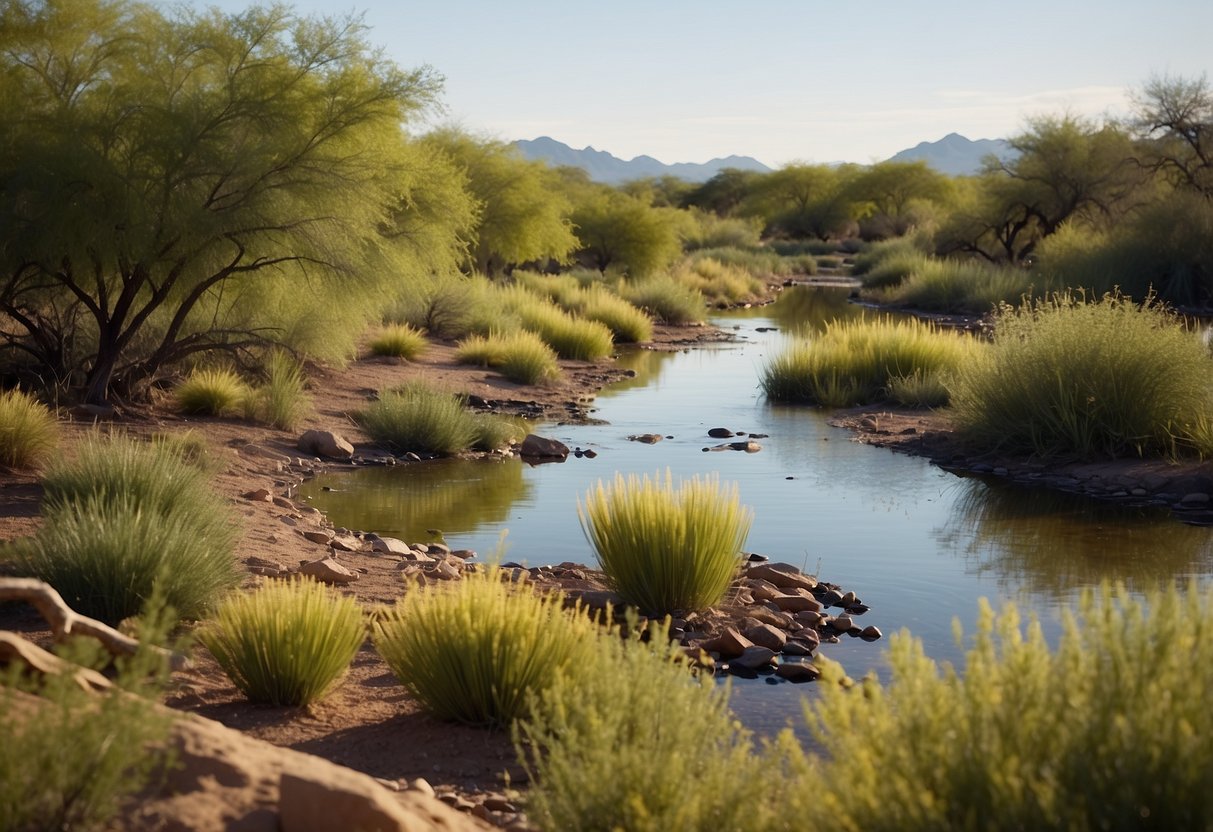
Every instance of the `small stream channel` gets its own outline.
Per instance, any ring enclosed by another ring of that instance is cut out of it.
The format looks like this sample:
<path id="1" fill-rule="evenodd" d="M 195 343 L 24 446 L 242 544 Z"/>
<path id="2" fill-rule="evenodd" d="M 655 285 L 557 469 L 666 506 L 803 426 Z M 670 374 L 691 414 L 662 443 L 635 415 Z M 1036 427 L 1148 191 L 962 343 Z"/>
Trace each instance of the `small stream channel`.
<path id="1" fill-rule="evenodd" d="M 958 664 L 963 655 L 952 634 L 954 617 L 971 633 L 982 596 L 997 604 L 1013 599 L 1024 613 L 1038 615 L 1049 635 L 1056 635 L 1059 608 L 1105 578 L 1139 588 L 1180 578 L 1213 576 L 1213 531 L 1176 522 L 1166 511 L 1105 505 L 1078 498 L 954 476 L 916 458 L 852 442 L 846 431 L 829 426 L 824 411 L 766 403 L 757 384 L 760 368 L 792 332 L 820 329 L 829 320 L 872 313 L 846 303 L 846 290 L 797 286 L 771 306 L 722 314 L 713 323 L 737 333 L 739 341 L 672 353 L 634 351 L 619 360 L 637 376 L 601 391 L 594 415 L 607 425 L 537 425 L 534 431 L 574 447 L 595 449 L 597 456 L 531 467 L 516 459 L 493 461 L 440 460 L 416 465 L 330 473 L 305 483 L 298 493 L 340 525 L 416 541 L 429 539 L 428 529 L 441 529 L 450 545 L 492 556 L 505 533 L 505 558 L 533 565 L 594 561 L 577 519 L 576 501 L 600 480 L 608 481 L 617 473 L 652 474 L 670 468 L 676 477 L 715 472 L 740 486 L 742 501 L 754 509 L 755 521 L 746 548 L 796 565 L 855 592 L 872 608 L 861 620 L 891 634 L 904 628 L 922 640 L 931 657 Z M 734 682 L 733 706 L 746 725 L 765 734 L 799 720 L 801 696 L 812 695 L 813 685 L 768 684 L 761 680 Z M 821 649 L 856 678 L 873 669 L 882 674 L 886 641 L 845 640 Z M 703 451 L 719 442 L 706 436 L 712 426 L 763 434 L 760 453 Z M 652 445 L 629 441 L 628 435 L 650 433 L 668 437 Z"/>

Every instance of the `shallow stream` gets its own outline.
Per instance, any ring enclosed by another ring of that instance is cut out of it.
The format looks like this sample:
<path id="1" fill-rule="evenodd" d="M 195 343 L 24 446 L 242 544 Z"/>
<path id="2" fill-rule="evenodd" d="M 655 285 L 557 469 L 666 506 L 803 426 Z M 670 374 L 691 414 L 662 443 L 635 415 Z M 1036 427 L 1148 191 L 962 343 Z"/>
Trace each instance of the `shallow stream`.
<path id="1" fill-rule="evenodd" d="M 953 636 L 953 618 L 972 632 L 981 596 L 997 605 L 1008 599 L 1041 619 L 1047 634 L 1056 634 L 1059 608 L 1105 577 L 1137 588 L 1191 576 L 1206 580 L 1213 575 L 1213 530 L 1179 524 L 1167 511 L 1106 506 L 1078 498 L 954 476 L 920 459 L 852 442 L 847 431 L 827 425 L 827 413 L 808 408 L 768 404 L 757 387 L 760 368 L 792 332 L 817 330 L 833 319 L 872 313 L 846 303 L 846 290 L 800 287 L 785 291 L 775 305 L 721 315 L 713 321 L 740 340 L 673 353 L 634 351 L 619 360 L 637 376 L 601 391 L 594 415 L 607 425 L 537 425 L 534 432 L 598 454 L 532 467 L 516 459 L 488 462 L 445 460 L 405 466 L 332 473 L 305 483 L 299 493 L 339 525 L 417 541 L 432 539 L 427 530 L 440 529 L 451 547 L 475 549 L 486 560 L 504 542 L 505 558 L 533 565 L 595 561 L 577 519 L 577 501 L 600 480 L 608 481 L 617 473 L 655 474 L 669 468 L 676 477 L 712 473 L 739 484 L 742 499 L 756 514 L 747 549 L 796 565 L 855 592 L 872 609 L 859 620 L 879 626 L 887 636 L 904 628 L 923 641 L 928 656 L 959 664 L 963 652 Z M 734 708 L 748 726 L 767 733 L 799 718 L 799 702 L 814 686 L 734 681 Z M 885 641 L 869 643 L 849 638 L 821 649 L 856 678 L 873 669 L 882 674 Z M 721 442 L 706 435 L 715 426 L 764 435 L 761 452 L 704 452 Z M 653 445 L 628 440 L 628 436 L 654 433 L 666 437 Z"/>

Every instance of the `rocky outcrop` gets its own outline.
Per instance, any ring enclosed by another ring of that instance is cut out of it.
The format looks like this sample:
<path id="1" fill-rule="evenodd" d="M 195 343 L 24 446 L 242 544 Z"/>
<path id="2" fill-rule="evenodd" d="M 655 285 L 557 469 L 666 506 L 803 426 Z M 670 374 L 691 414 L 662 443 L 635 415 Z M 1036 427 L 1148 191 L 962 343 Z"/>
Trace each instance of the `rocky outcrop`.
<path id="1" fill-rule="evenodd" d="M 527 434 L 519 450 L 520 456 L 525 459 L 560 460 L 566 459 L 570 452 L 568 446 L 557 440 L 546 438 L 533 434 Z"/>

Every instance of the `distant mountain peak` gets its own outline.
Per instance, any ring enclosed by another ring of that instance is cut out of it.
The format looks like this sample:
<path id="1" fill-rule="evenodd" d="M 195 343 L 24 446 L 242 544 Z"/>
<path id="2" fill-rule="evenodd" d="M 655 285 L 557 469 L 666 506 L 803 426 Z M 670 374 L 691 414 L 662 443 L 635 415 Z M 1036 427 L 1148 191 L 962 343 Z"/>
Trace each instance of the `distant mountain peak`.
<path id="1" fill-rule="evenodd" d="M 912 148 L 901 151 L 891 157 L 889 161 L 923 161 L 938 172 L 950 175 L 974 175 L 983 169 L 983 161 L 989 154 L 1005 159 L 1016 155 L 1009 143 L 1001 139 L 985 139 L 971 140 L 955 131 L 934 142 L 922 142 Z"/>
<path id="2" fill-rule="evenodd" d="M 588 146 L 579 150 L 546 135 L 532 140 L 520 140 L 513 143 L 524 158 L 545 161 L 554 166 L 572 166 L 584 169 L 593 180 L 609 184 L 618 184 L 631 180 L 672 175 L 693 183 L 700 183 L 708 180 L 725 168 L 737 168 L 768 173 L 770 168 L 751 157 L 734 155 L 721 159 L 714 159 L 704 163 L 684 163 L 666 164 L 648 155 L 637 156 L 630 160 L 623 160 L 607 152 Z"/>

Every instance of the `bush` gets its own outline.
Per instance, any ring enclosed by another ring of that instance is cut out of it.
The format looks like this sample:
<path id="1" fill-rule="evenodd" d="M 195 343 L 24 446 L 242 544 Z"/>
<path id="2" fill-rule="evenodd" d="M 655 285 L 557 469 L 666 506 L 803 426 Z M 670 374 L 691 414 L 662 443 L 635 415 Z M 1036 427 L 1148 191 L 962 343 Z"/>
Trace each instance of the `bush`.
<path id="1" fill-rule="evenodd" d="M 194 618 L 205 612 L 224 591 L 240 582 L 231 554 L 236 535 L 226 504 L 209 488 L 204 470 L 183 460 L 177 448 L 120 437 L 95 435 L 82 442 L 74 459 L 51 468 L 44 479 L 46 523 L 33 538 L 18 544 L 18 561 L 26 572 L 50 582 L 76 610 L 113 624 L 138 613 L 156 591 L 181 617 Z"/>
<path id="2" fill-rule="evenodd" d="M 1041 277 L 1029 270 L 1016 266 L 990 264 L 981 261 L 926 258 L 905 280 L 874 295 L 880 302 L 940 312 L 986 314 L 1002 303 L 1019 299 L 1034 292 L 1034 282 Z"/>
<path id="3" fill-rule="evenodd" d="M 535 699 L 533 711 L 516 732 L 516 745 L 532 785 L 527 796 L 527 816 L 545 830 L 586 829 L 653 831 L 765 830 L 778 828 L 774 788 L 781 778 L 762 779 L 750 738 L 733 719 L 727 704 L 727 691 L 692 675 L 664 627 L 651 626 L 642 642 L 640 627 L 627 639 L 603 634 L 577 675 L 561 675 Z"/>
<path id="4" fill-rule="evenodd" d="M 415 360 L 424 350 L 427 345 L 426 339 L 423 333 L 406 324 L 398 324 L 385 327 L 379 334 L 370 341 L 370 350 L 374 355 L 398 357 L 408 360 Z"/>
<path id="5" fill-rule="evenodd" d="M 909 245 L 888 252 L 877 261 L 872 261 L 861 273 L 863 287 L 869 289 L 877 289 L 898 286 L 911 276 L 921 270 L 928 261 L 928 256 Z"/>
<path id="6" fill-rule="evenodd" d="M 1213 825 L 1213 792 L 1208 787 L 1208 772 L 1213 769 L 1213 712 L 1207 706 L 1207 693 L 1213 683 L 1213 643 L 1205 635 L 1213 625 L 1213 597 L 1197 587 L 1151 592 L 1141 601 L 1106 586 L 1098 593 L 1084 593 L 1077 614 L 1066 614 L 1061 642 L 1052 650 L 1035 622 L 1024 633 L 1016 609 L 1009 604 L 997 617 L 985 604 L 962 671 L 939 667 L 923 655 L 921 644 L 903 634 L 890 643 L 891 681 L 884 688 L 872 678 L 851 690 L 839 686 L 836 666 L 824 673 L 820 699 L 805 708 L 822 756 L 805 756 L 792 749 L 792 774 L 803 787 L 791 789 L 783 810 L 806 829 L 826 824 L 845 830 L 1009 829 L 1206 829 Z"/>
<path id="7" fill-rule="evenodd" d="M 187 414 L 219 416 L 232 411 L 242 404 L 249 393 L 248 388 L 240 376 L 230 369 L 211 368 L 209 369 L 195 369 L 186 380 L 180 383 L 174 391 L 174 397 L 179 410 Z"/>
<path id="8" fill-rule="evenodd" d="M 757 278 L 782 277 L 793 275 L 816 275 L 816 258 L 807 254 L 791 252 L 778 252 L 774 248 L 760 247 L 720 247 L 704 249 L 694 252 L 688 259 L 692 264 L 704 259 L 712 259 L 721 264 L 740 269 Z"/>
<path id="9" fill-rule="evenodd" d="M 705 317 L 705 300 L 700 293 L 679 283 L 669 276 L 662 276 L 621 284 L 621 295 L 632 304 L 645 310 L 651 315 L 667 324 L 682 325 L 702 322 Z"/>
<path id="10" fill-rule="evenodd" d="M 699 292 L 708 302 L 719 305 L 731 305 L 747 301 L 756 301 L 763 296 L 765 289 L 763 282 L 748 271 L 736 266 L 730 266 L 712 258 L 697 258 L 682 265 L 673 274 L 674 279 L 683 285 Z"/>
<path id="11" fill-rule="evenodd" d="M 812 340 L 799 339 L 763 367 L 760 383 L 767 397 L 775 401 L 804 402 L 833 407 L 844 407 L 881 401 L 889 397 L 894 385 L 909 398 L 909 389 L 904 379 L 917 377 L 921 383 L 930 381 L 935 386 L 975 356 L 981 347 L 966 335 L 941 330 L 914 319 L 904 320 L 879 319 L 842 322 L 829 326 L 824 334 Z"/>
<path id="12" fill-rule="evenodd" d="M 301 365 L 283 350 L 275 350 L 270 355 L 266 365 L 267 381 L 255 394 L 256 418 L 269 425 L 284 430 L 294 430 L 311 408 L 310 399 L 306 393 L 306 381 Z"/>
<path id="13" fill-rule="evenodd" d="M 517 331 L 507 335 L 471 336 L 460 344 L 456 353 L 456 359 L 459 363 L 484 365 L 498 369 L 508 380 L 521 384 L 541 384 L 549 382 L 559 377 L 560 371 L 556 354 L 538 335 L 527 331 Z"/>
<path id="14" fill-rule="evenodd" d="M 564 670 L 572 674 L 581 668 L 593 652 L 596 625 L 581 612 L 565 610 L 559 594 L 536 595 L 526 586 L 516 588 L 503 584 L 501 571 L 493 567 L 448 585 L 412 586 L 375 628 L 375 646 L 408 691 L 438 718 L 501 728 L 527 713 L 531 696 L 539 696 Z"/>
<path id="15" fill-rule="evenodd" d="M 740 554 L 752 521 L 752 511 L 740 505 L 737 485 L 725 489 L 716 477 L 692 478 L 675 489 L 668 469 L 664 478 L 625 478 L 617 474 L 611 489 L 598 484 L 577 507 L 582 527 L 615 591 L 643 613 L 655 615 L 701 609 L 718 602 L 730 586 L 742 561 Z"/>
<path id="16" fill-rule="evenodd" d="M 271 582 L 251 593 L 234 595 L 220 605 L 215 620 L 202 629 L 198 636 L 232 681 L 251 701 L 278 706 L 303 706 L 320 699 L 333 688 L 348 667 L 366 635 L 359 606 L 351 597 L 338 595 L 320 584 L 302 580 L 290 582 Z"/>
<path id="17" fill-rule="evenodd" d="M 687 250 L 727 247 L 747 248 L 759 245 L 763 222 L 758 218 L 720 217 L 714 213 L 696 210 L 691 210 L 690 215 L 694 222 L 689 224 L 683 238 L 683 247 Z"/>
<path id="18" fill-rule="evenodd" d="M 514 310 L 523 328 L 535 333 L 556 352 L 559 357 L 569 359 L 591 361 L 612 355 L 614 345 L 610 329 L 597 321 L 577 319 L 555 306 L 546 303 L 542 306 L 530 306 Z"/>
<path id="19" fill-rule="evenodd" d="M 653 328 L 652 319 L 639 308 L 599 284 L 583 290 L 576 300 L 582 317 L 605 325 L 611 332 L 615 341 L 621 343 L 641 343 L 651 340 Z"/>
<path id="20" fill-rule="evenodd" d="M 504 448 L 525 438 L 528 430 L 507 417 L 484 413 L 471 413 L 476 434 L 471 447 L 475 450 L 490 452 Z"/>
<path id="21" fill-rule="evenodd" d="M 967 439 L 983 447 L 1014 453 L 1075 454 L 1080 457 L 1173 454 L 1194 446 L 1202 432 L 1199 424 L 1213 413 L 1213 364 L 1199 338 L 1185 329 L 1174 315 L 1154 304 L 1140 306 L 1113 294 L 1096 303 L 1085 302 L 1082 296 L 1066 294 L 1000 311 L 995 322 L 995 341 L 985 360 L 964 365 L 957 374 L 953 388 L 953 407 L 958 428 Z M 1197 447 L 1205 454 L 1213 449 Z"/>
<path id="22" fill-rule="evenodd" d="M 59 434 L 56 418 L 50 410 L 31 396 L 15 389 L 0 393 L 0 464 L 15 469 L 27 469 L 39 467 L 50 458 L 58 446 Z"/>
<path id="23" fill-rule="evenodd" d="M 374 440 L 388 445 L 399 451 L 414 451 L 426 453 L 451 454 L 467 450 L 476 440 L 478 433 L 472 414 L 466 409 L 464 401 L 459 397 L 414 383 L 386 392 L 368 408 L 357 415 L 357 421 Z"/>

